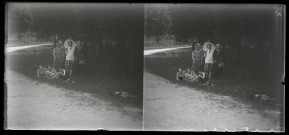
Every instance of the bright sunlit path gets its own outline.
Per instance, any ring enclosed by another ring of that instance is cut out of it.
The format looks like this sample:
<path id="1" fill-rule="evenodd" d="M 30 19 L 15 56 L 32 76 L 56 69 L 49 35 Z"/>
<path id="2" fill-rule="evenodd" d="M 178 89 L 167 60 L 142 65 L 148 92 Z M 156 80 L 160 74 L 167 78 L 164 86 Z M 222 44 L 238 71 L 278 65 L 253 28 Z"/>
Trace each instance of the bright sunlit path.
<path id="1" fill-rule="evenodd" d="M 13 52 L 18 50 L 25 49 L 29 48 L 42 46 L 49 45 L 54 45 L 52 44 L 40 44 L 36 45 L 31 45 L 23 46 L 19 46 L 13 47 L 15 46 L 11 47 L 13 46 L 9 47 L 6 46 L 5 49 L 7 53 Z"/>
<path id="2" fill-rule="evenodd" d="M 189 48 L 192 46 L 186 46 L 182 47 L 178 47 L 172 48 L 158 49 L 148 50 L 144 50 L 144 56 L 148 55 L 152 55 L 153 54 L 162 52 L 166 51 L 180 49 L 185 48 Z"/>

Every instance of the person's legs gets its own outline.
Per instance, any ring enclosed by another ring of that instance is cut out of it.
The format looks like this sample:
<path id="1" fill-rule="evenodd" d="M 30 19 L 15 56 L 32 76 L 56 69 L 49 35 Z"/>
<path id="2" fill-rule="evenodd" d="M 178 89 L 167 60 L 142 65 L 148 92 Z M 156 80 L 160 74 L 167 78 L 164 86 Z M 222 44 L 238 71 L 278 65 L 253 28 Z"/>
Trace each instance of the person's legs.
<path id="1" fill-rule="evenodd" d="M 199 77 L 198 80 L 201 85 L 207 83 L 208 82 L 206 78 L 203 78 Z"/>
<path id="2" fill-rule="evenodd" d="M 60 71 L 59 70 L 61 67 L 61 61 L 62 60 L 58 59 L 56 60 L 55 60 L 53 64 L 54 64 L 53 67 L 56 71 Z"/>
<path id="3" fill-rule="evenodd" d="M 59 75 L 58 73 L 53 73 L 52 78 L 53 79 L 58 79 Z"/>
<path id="4" fill-rule="evenodd" d="M 197 62 L 194 64 L 194 68 L 191 70 L 194 71 L 196 73 L 198 73 L 200 68 L 200 63 Z"/>
<path id="5" fill-rule="evenodd" d="M 218 76 L 218 64 L 217 63 L 213 63 L 212 66 L 212 72 L 211 70 L 213 78 L 217 78 Z"/>
<path id="6" fill-rule="evenodd" d="M 72 75 L 74 70 L 73 69 L 74 61 L 70 61 L 69 64 L 70 71 L 69 74 L 69 78 L 71 81 L 71 77 Z"/>
<path id="7" fill-rule="evenodd" d="M 216 78 L 219 79 L 222 73 L 223 67 L 218 67 L 218 66 L 217 64 L 216 71 Z"/>
<path id="8" fill-rule="evenodd" d="M 73 61 L 69 60 L 66 60 L 65 63 L 65 70 L 66 74 L 65 75 L 67 79 L 66 82 L 70 81 L 72 73 L 72 71 Z"/>
<path id="9" fill-rule="evenodd" d="M 66 58 L 64 56 L 61 61 L 60 67 L 64 69 L 66 68 L 65 62 L 66 64 Z"/>
<path id="10" fill-rule="evenodd" d="M 74 75 L 77 76 L 79 75 L 79 68 L 78 61 L 74 61 L 73 67 Z"/>
<path id="11" fill-rule="evenodd" d="M 191 70 L 194 70 L 195 68 L 193 61 L 192 63 Z"/>
<path id="12" fill-rule="evenodd" d="M 186 81 L 190 81 L 191 80 L 191 76 L 189 74 L 185 74 L 185 79 Z"/>
<path id="13" fill-rule="evenodd" d="M 69 76 L 70 71 L 69 68 L 70 70 L 69 65 L 69 61 L 67 59 L 65 62 L 65 68 L 66 76 Z"/>
<path id="14" fill-rule="evenodd" d="M 222 74 L 224 69 L 225 68 L 222 67 L 218 68 L 218 77 L 219 79 Z"/>
<path id="15" fill-rule="evenodd" d="M 212 69 L 212 65 L 214 64 L 209 63 L 208 65 L 208 69 L 209 77 L 208 75 L 209 79 L 211 79 Z"/>
<path id="16" fill-rule="evenodd" d="M 208 68 L 209 64 L 207 63 L 205 63 L 204 66 L 204 72 L 206 73 L 210 72 L 208 70 L 209 66 Z"/>
<path id="17" fill-rule="evenodd" d="M 208 82 L 209 81 L 208 77 L 209 78 L 211 71 L 210 70 L 211 66 L 210 63 L 205 63 L 204 66 L 205 78 L 199 78 L 199 82 L 202 84 L 204 84 Z"/>
<path id="18" fill-rule="evenodd" d="M 84 69 L 84 64 L 81 64 L 78 66 L 79 74 L 83 73 Z"/>

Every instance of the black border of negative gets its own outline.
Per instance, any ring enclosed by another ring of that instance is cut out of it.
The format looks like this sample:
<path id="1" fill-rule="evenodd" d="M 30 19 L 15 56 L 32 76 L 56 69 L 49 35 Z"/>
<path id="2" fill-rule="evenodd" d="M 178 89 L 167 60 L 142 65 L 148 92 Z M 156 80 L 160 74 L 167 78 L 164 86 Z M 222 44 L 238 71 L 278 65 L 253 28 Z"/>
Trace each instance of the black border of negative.
<path id="1" fill-rule="evenodd" d="M 266 0 L 237 0 L 233 1 L 227 0 L 196 0 L 188 2 L 189 1 L 181 0 L 174 1 L 154 0 L 143 0 L 131 1 L 133 0 L 125 1 L 109 0 L 103 1 L 97 0 L 99 1 L 85 1 L 69 0 L 71 1 L 66 0 L 56 1 L 54 0 L 50 1 L 28 0 L 24 1 L 18 0 L 6 0 L 1 3 L 3 11 L 2 16 L 3 21 L 1 21 L 3 26 L 5 26 L 5 11 L 5 4 L 9 2 L 58 2 L 56 3 L 63 2 L 67 3 L 65 2 L 72 3 L 70 2 L 85 3 L 91 3 L 89 2 L 98 3 L 128 3 L 132 4 L 137 3 L 141 4 L 142 3 L 172 3 L 176 4 L 180 3 L 187 4 L 199 3 L 216 4 L 220 3 L 233 4 L 282 4 L 287 5 L 287 1 L 285 0 L 270 0 L 272 1 Z M 1 95 L 3 95 L 3 97 L 1 101 L 1 103 L 3 103 L 1 107 L 2 111 L 1 117 L 2 125 L 2 129 L 1 129 L 4 134 L 26 133 L 33 134 L 47 134 L 51 133 L 56 134 L 60 134 L 64 133 L 71 134 L 80 134 L 84 133 L 89 134 L 95 134 L 95 132 L 83 131 L 82 130 L 78 131 L 64 131 L 66 132 L 60 131 L 49 131 L 41 132 L 41 130 L 5 130 L 4 119 L 4 109 L 6 105 L 4 103 L 5 94 L 3 90 L 1 90 Z M 118 131 L 104 132 L 108 130 L 99 129 L 97 133 L 117 133 L 115 134 L 122 133 L 126 134 L 133 133 L 147 133 L 151 134 L 168 133 L 178 133 L 176 134 L 183 133 L 196 133 L 195 131 L 191 132 L 169 131 Z M 4 73 L 5 64 L 4 63 L 5 57 L 6 56 L 2 55 L 4 59 L 1 59 L 1 64 L 3 64 L 2 68 L 1 68 L 3 72 L 2 73 Z M 284 85 L 286 84 L 285 77 L 286 72 L 285 72 L 281 79 L 281 83 Z M 1 42 L 2 40 L 4 44 L 5 38 L 4 40 L 5 35 L 5 27 L 4 28 L 4 30 L 2 26 L 3 31 L 2 33 L 4 36 L 1 36 Z M 249 132 L 244 131 L 240 132 L 234 132 L 237 133 L 255 133 L 253 132 Z M 215 132 L 200 132 L 203 133 L 217 133 Z M 4 46 L 1 46 L 1 48 L 4 53 Z M 6 89 L 5 82 L 2 88 Z M 285 52 L 285 62 L 287 54 Z M 286 62 L 285 69 L 288 67 Z M 287 39 L 287 35 L 285 34 L 285 38 Z M 2 77 L 4 83 L 4 74 L 3 75 L 3 79 Z M 285 32 L 286 34 L 287 28 L 287 26 Z M 285 126 L 285 130 L 286 132 L 286 127 Z M 287 9 L 285 12 L 287 13 Z M 285 46 L 286 49 L 286 44 Z M 285 42 L 286 43 L 286 39 Z"/>

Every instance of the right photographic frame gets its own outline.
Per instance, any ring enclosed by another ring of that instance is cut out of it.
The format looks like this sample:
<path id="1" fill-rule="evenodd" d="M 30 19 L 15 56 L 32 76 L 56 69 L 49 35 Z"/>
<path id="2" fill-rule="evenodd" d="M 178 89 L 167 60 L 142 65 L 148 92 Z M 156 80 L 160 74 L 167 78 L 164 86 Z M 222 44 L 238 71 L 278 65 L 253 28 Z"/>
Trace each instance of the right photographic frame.
<path id="1" fill-rule="evenodd" d="M 273 4 L 145 4 L 144 54 L 144 71 L 143 108 L 144 130 L 157 131 L 234 131 L 281 132 L 285 130 L 285 87 L 284 83 L 285 73 L 285 29 L 286 9 L 285 5 Z"/>

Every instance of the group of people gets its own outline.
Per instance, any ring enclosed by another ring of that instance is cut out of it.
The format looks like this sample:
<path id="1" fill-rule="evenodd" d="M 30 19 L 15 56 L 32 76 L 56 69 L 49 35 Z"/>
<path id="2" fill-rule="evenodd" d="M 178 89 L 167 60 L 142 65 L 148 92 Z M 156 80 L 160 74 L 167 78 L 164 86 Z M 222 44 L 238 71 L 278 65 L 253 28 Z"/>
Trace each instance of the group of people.
<path id="1" fill-rule="evenodd" d="M 187 67 L 187 70 L 182 70 L 180 67 L 176 75 L 177 80 L 186 80 L 190 82 L 199 82 L 204 85 L 208 85 L 211 84 L 211 80 L 212 74 L 215 79 L 218 79 L 222 73 L 223 72 L 224 62 L 222 47 L 219 43 L 215 43 L 217 44 L 215 45 L 209 41 L 208 41 L 203 44 L 203 46 L 202 47 L 200 43 L 195 43 L 195 48 L 192 52 L 192 64 L 191 69 Z"/>
<path id="2" fill-rule="evenodd" d="M 56 71 L 54 67 L 53 69 L 49 64 L 47 67 L 42 67 L 44 66 L 40 65 L 37 71 L 37 77 L 44 77 L 50 79 L 61 79 L 65 77 L 65 70 L 63 69 L 59 69 L 59 71 Z"/>
<path id="3" fill-rule="evenodd" d="M 42 67 L 44 66 L 40 65 L 37 71 L 37 77 L 45 77 L 51 79 L 61 79 L 65 81 L 63 82 L 73 82 L 71 77 L 74 73 L 78 73 L 84 70 L 83 69 L 83 68 L 86 63 L 86 61 L 83 50 L 84 43 L 80 41 L 75 42 L 71 39 L 67 39 L 64 43 L 60 40 L 57 41 L 56 46 L 53 50 L 53 61 L 52 68 L 49 64 L 47 67 Z"/>
<path id="4" fill-rule="evenodd" d="M 192 70 L 189 68 L 186 69 L 188 70 L 183 70 L 180 68 L 179 68 L 177 73 L 176 75 L 176 79 L 177 81 L 181 80 L 185 80 L 189 82 L 200 82 L 202 84 L 206 83 L 207 77 L 204 72 L 200 71 L 197 73 L 193 70 Z"/>

